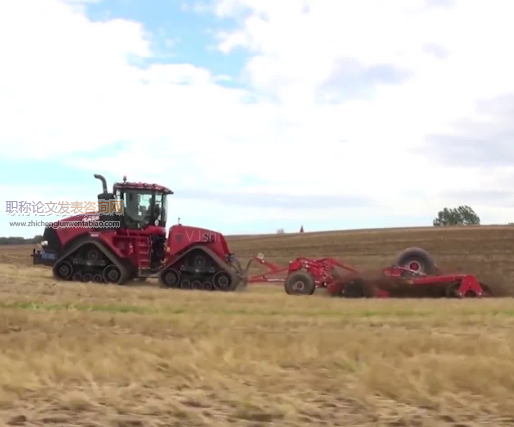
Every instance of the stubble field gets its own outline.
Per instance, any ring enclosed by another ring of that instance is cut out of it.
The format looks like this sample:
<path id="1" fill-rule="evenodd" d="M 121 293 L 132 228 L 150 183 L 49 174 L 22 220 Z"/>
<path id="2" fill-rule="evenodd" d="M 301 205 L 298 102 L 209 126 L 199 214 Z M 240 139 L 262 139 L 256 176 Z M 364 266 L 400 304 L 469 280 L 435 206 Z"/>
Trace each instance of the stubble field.
<path id="1" fill-rule="evenodd" d="M 250 285 L 246 292 L 228 294 L 159 289 L 154 282 L 123 287 L 56 283 L 47 268 L 31 267 L 30 247 L 0 247 L 0 424 L 35 426 L 116 426 L 120 427 L 185 426 L 512 426 L 514 422 L 512 395 L 514 388 L 514 306 L 511 297 L 485 300 L 346 300 L 330 298 L 320 292 L 311 297 L 289 297 L 280 286 Z M 473 272 L 503 295 L 514 294 L 514 226 L 446 229 L 378 230 L 228 238 L 231 247 L 243 261 L 261 251 L 271 260 L 283 264 L 297 256 L 333 256 L 366 270 L 390 265 L 397 253 L 408 246 L 420 246 L 431 252 L 443 269 Z"/>

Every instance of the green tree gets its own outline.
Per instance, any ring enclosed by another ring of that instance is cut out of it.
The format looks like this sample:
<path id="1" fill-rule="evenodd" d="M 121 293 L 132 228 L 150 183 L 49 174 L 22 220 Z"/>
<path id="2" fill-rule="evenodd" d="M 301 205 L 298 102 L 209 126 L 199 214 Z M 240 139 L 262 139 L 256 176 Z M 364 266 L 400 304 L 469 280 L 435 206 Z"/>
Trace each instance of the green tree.
<path id="1" fill-rule="evenodd" d="M 480 217 L 476 214 L 472 208 L 466 205 L 467 206 L 460 206 L 456 208 L 445 208 L 438 212 L 438 216 L 433 220 L 433 226 L 443 226 L 466 225 L 480 225 Z"/>

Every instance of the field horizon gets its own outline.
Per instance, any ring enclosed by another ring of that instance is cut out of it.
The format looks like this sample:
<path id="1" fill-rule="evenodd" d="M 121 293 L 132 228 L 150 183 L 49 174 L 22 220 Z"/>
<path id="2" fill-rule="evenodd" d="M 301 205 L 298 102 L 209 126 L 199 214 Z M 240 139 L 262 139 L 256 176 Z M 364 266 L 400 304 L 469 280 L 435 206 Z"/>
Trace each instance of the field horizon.
<path id="1" fill-rule="evenodd" d="M 436 427 L 511 426 L 514 422 L 511 394 L 514 384 L 514 306 L 511 298 L 452 300 L 377 299 L 353 300 L 330 298 L 321 291 L 310 297 L 292 297 L 285 294 L 282 285 L 249 284 L 247 291 L 232 293 L 160 289 L 155 280 L 121 286 L 55 282 L 48 267 L 31 266 L 32 245 L 0 246 L 0 424 L 35 426 L 183 427 L 236 426 L 255 427 L 330 426 Z M 485 281 L 496 280 L 503 297 L 514 295 L 514 271 L 510 264 L 514 254 L 514 226 L 481 226 L 447 228 L 427 227 L 227 236 L 229 246 L 244 263 L 259 252 L 275 263 L 284 264 L 298 256 L 319 257 L 330 256 L 363 269 L 377 269 L 390 265 L 401 250 L 414 246 L 425 248 L 444 270 L 472 272 Z M 249 274 L 260 272 L 256 266 Z"/>
<path id="2" fill-rule="evenodd" d="M 431 230 L 435 232 L 447 232 L 464 229 L 468 230 L 479 229 L 501 229 L 514 227 L 514 223 L 512 224 L 495 224 L 473 225 L 459 225 L 443 227 L 430 225 L 416 226 L 381 227 L 354 228 L 348 229 L 314 230 L 308 230 L 301 233 L 298 231 L 285 231 L 282 233 L 275 232 L 263 233 L 237 233 L 233 234 L 224 232 L 220 230 L 211 230 L 219 232 L 229 239 L 235 239 L 251 237 L 265 237 L 289 235 L 302 234 L 307 234 L 311 235 L 316 234 L 333 234 L 357 232 L 377 232 L 400 231 L 408 231 Z M 4 238 L 15 238 L 20 236 L 0 236 Z M 169 229 L 172 226 L 177 224 L 170 224 L 166 227 Z M 13 246 L 22 246 L 20 245 L 10 245 Z M 192 225 L 186 223 L 184 225 Z M 24 243 L 28 245 L 32 243 Z M 43 229 L 42 227 L 41 232 L 42 234 Z"/>

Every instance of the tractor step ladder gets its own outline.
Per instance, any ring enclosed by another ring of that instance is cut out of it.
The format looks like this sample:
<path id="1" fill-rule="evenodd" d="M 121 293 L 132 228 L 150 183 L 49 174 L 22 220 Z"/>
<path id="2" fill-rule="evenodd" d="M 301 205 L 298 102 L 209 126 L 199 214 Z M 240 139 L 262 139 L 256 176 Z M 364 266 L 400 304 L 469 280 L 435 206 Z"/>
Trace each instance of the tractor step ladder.
<path id="1" fill-rule="evenodd" d="M 136 252 L 140 260 L 140 269 L 150 269 L 150 246 L 148 237 L 139 237 L 136 241 Z"/>

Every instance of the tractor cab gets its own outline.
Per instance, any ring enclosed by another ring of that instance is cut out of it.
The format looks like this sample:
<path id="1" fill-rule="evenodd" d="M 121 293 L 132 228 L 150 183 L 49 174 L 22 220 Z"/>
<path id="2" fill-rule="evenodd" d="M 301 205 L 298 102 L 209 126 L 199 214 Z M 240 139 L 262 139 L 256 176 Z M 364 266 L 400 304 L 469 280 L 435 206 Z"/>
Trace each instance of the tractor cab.
<path id="1" fill-rule="evenodd" d="M 167 218 L 167 195 L 174 193 L 171 190 L 165 187 L 155 184 L 127 182 L 125 176 L 122 183 L 115 183 L 113 186 L 113 192 L 108 194 L 105 179 L 100 175 L 95 175 L 96 178 L 102 180 L 104 192 L 98 195 L 101 219 L 103 221 L 120 221 L 121 228 L 136 230 L 143 230 L 150 226 L 157 227 L 165 229 Z M 105 203 L 109 199 L 110 206 L 107 214 L 101 207 L 101 203 Z"/>

